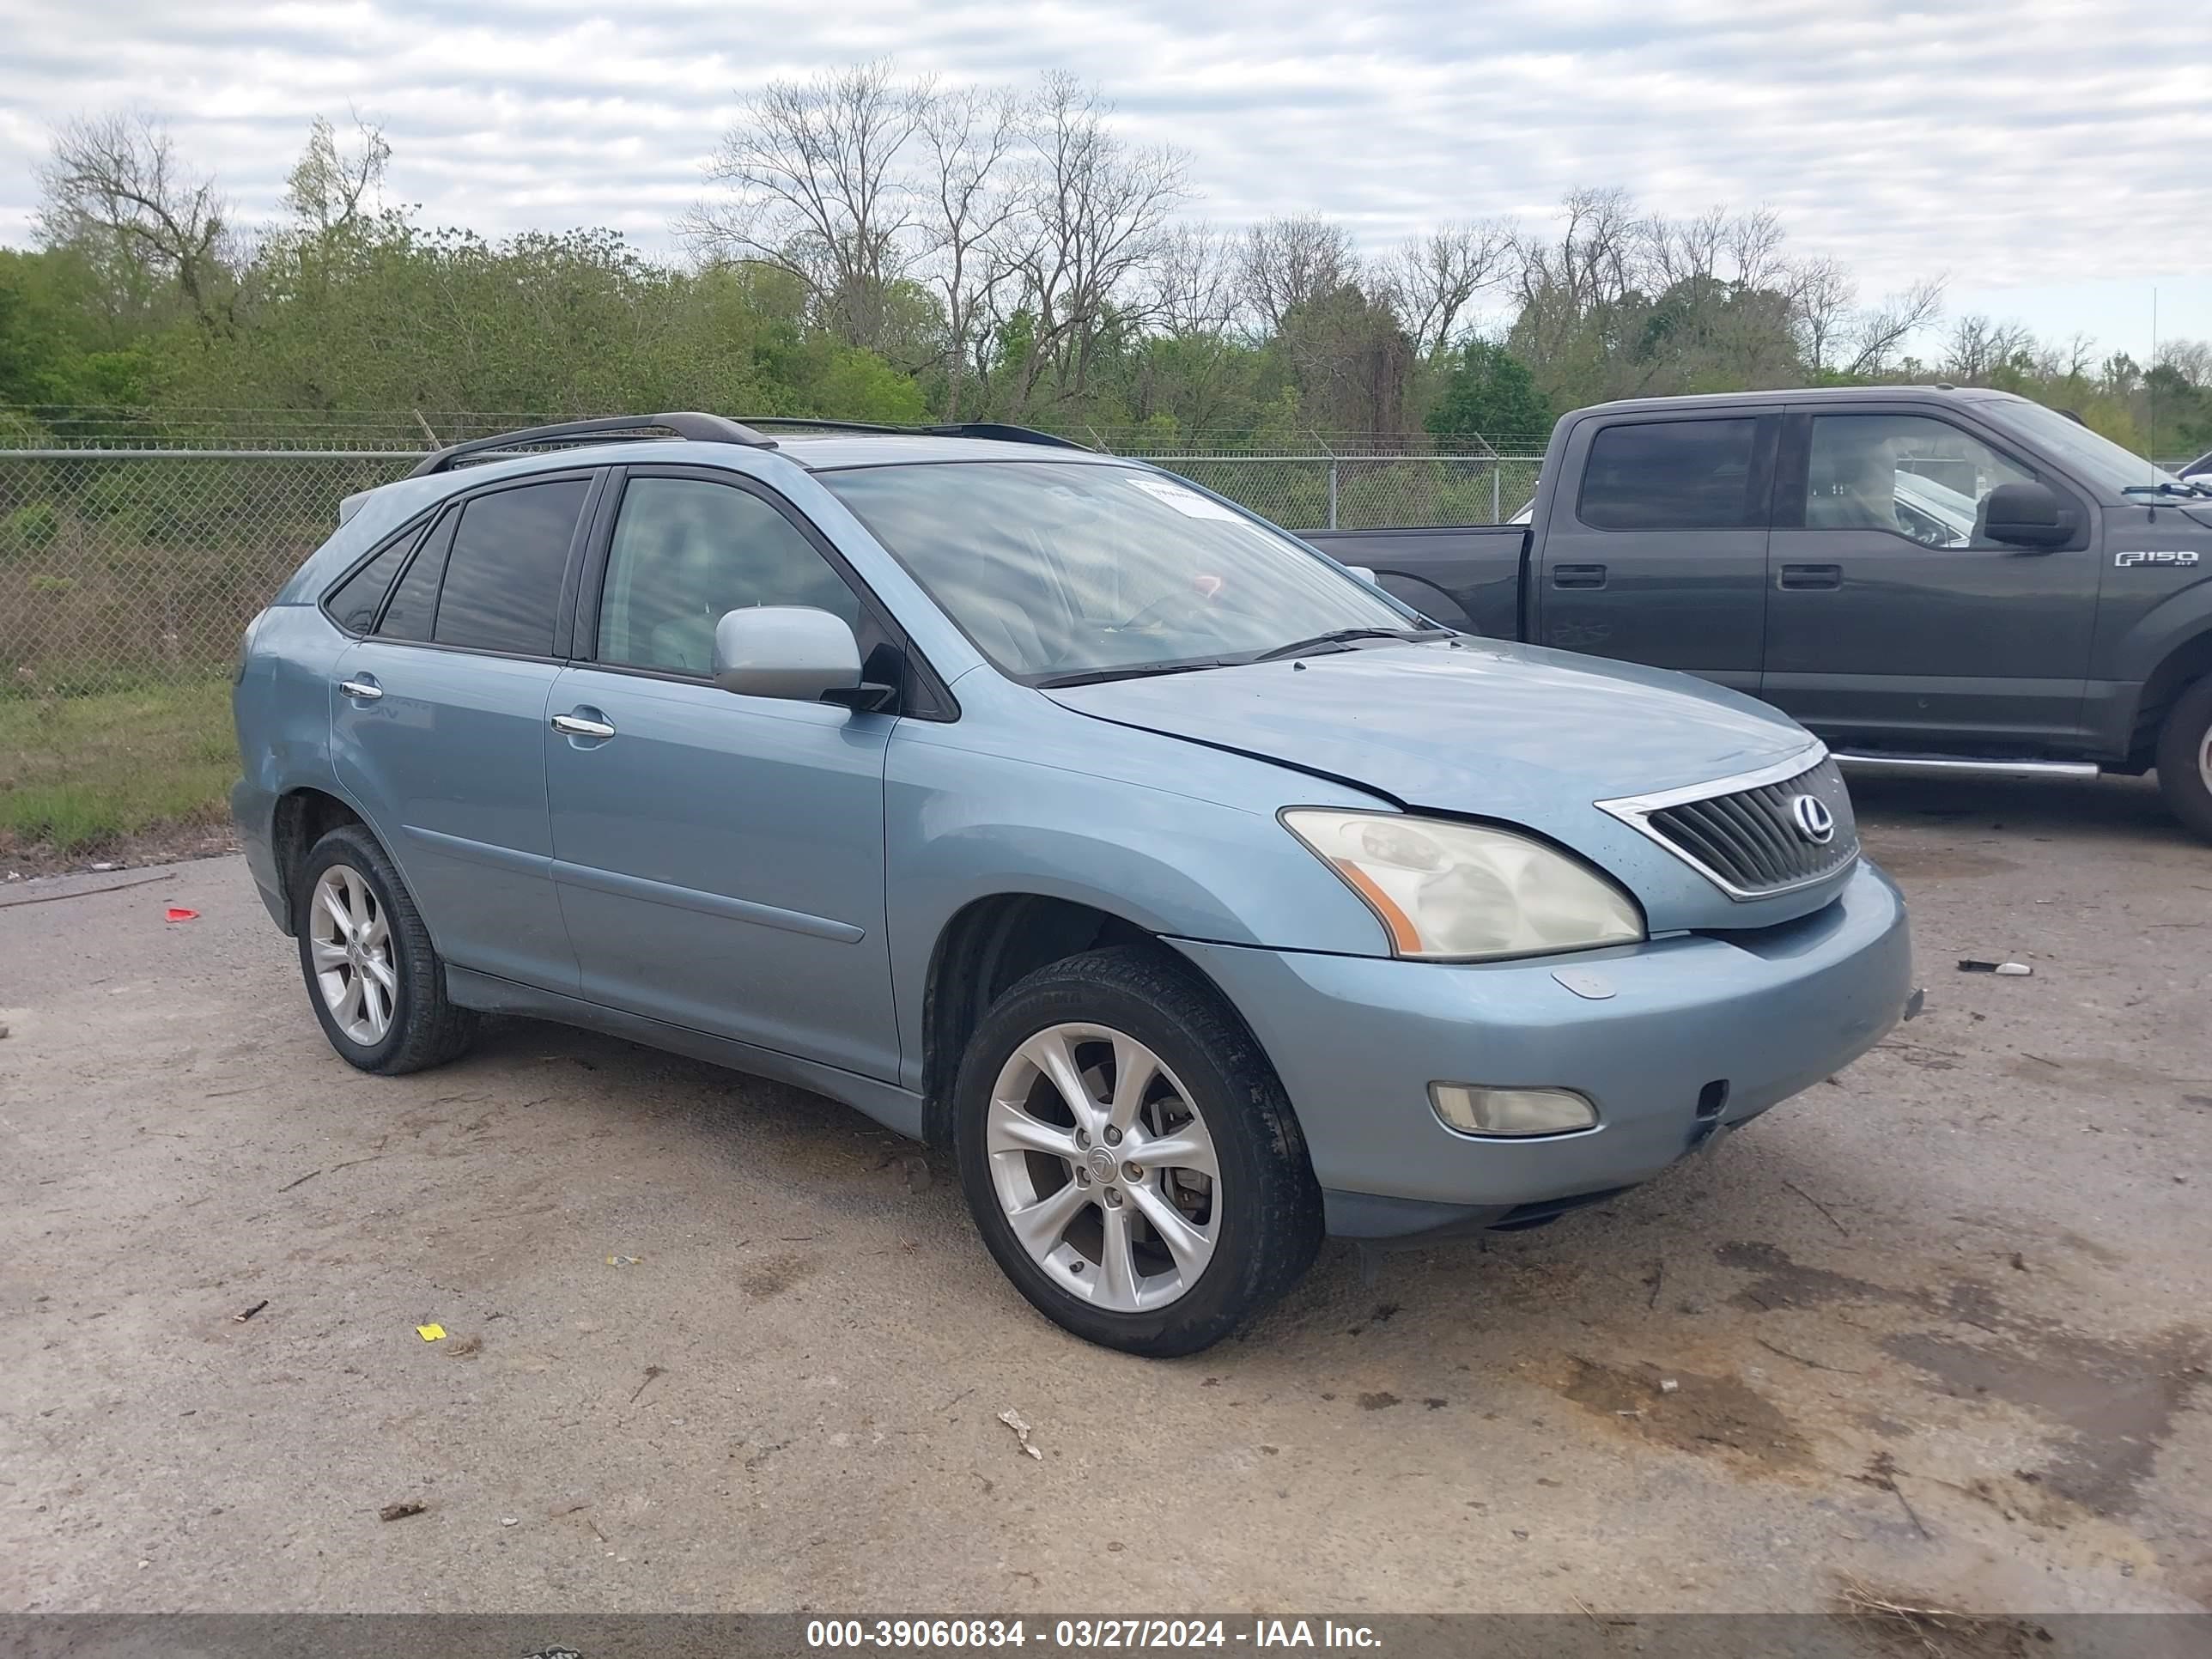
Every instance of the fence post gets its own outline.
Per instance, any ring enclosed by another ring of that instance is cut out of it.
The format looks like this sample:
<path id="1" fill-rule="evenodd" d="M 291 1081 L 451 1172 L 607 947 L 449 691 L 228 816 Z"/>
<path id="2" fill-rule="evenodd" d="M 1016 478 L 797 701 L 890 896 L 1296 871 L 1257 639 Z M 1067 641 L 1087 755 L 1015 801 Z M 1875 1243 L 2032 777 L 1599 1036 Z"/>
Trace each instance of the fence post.
<path id="1" fill-rule="evenodd" d="M 1339 471 L 1337 457 L 1334 449 L 1318 432 L 1310 432 L 1313 440 L 1328 459 L 1328 528 L 1333 531 L 1339 527 Z"/>
<path id="2" fill-rule="evenodd" d="M 1502 462 L 1494 458 L 1492 464 L 1492 517 L 1491 521 L 1493 525 L 1501 522 L 1502 511 L 1500 493 Z"/>

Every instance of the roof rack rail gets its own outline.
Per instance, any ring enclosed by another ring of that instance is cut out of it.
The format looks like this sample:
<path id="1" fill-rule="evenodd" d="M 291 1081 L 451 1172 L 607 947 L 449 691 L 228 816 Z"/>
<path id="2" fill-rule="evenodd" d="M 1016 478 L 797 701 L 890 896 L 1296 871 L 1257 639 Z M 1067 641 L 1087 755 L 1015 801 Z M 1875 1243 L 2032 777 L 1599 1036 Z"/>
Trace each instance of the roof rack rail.
<path id="1" fill-rule="evenodd" d="M 601 417 L 526 428 L 448 446 L 432 452 L 408 474 L 412 478 L 445 472 L 471 457 L 526 445 L 626 436 L 643 438 L 656 431 L 672 432 L 677 438 L 696 441 L 726 442 L 769 449 L 778 447 L 775 441 L 736 421 L 708 413 L 685 411 L 645 416 L 636 415 Z"/>
<path id="2" fill-rule="evenodd" d="M 954 437 L 1032 444 L 1091 452 L 1090 447 L 1065 437 L 1018 425 L 985 422 L 973 422 L 905 426 L 889 423 L 776 416 L 755 416 L 747 418 L 757 425 L 789 427 L 808 430 L 843 431 L 917 436 Z"/>

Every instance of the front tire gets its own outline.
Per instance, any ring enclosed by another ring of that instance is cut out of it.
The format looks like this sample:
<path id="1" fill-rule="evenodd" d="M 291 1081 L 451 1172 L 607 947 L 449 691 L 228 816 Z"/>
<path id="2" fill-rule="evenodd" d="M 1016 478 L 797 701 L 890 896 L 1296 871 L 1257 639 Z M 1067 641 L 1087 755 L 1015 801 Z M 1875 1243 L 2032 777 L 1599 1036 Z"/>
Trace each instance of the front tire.
<path id="1" fill-rule="evenodd" d="M 453 1004 L 447 995 L 444 968 L 419 914 L 385 851 L 362 825 L 347 824 L 332 830 L 318 842 L 301 866 L 294 896 L 295 939 L 311 1004 L 334 1050 L 358 1070 L 396 1076 L 446 1063 L 466 1050 L 476 1031 L 476 1014 Z"/>
<path id="2" fill-rule="evenodd" d="M 1269 1061 L 1232 1011 L 1196 975 L 1158 949 L 1118 947 L 1050 963 L 1018 983 L 988 1012 L 964 1052 L 954 1091 L 954 1149 L 967 1201 L 988 1249 L 1018 1291 L 1047 1317 L 1092 1343 L 1151 1358 L 1188 1354 L 1209 1346 L 1285 1293 L 1310 1266 L 1322 1237 L 1322 1201 L 1297 1122 Z"/>
<path id="3" fill-rule="evenodd" d="M 2155 760 L 2159 785 L 2169 808 L 2181 822 L 2200 837 L 2212 841 L 2212 675 L 2188 687 L 2169 711 L 2160 734 Z"/>

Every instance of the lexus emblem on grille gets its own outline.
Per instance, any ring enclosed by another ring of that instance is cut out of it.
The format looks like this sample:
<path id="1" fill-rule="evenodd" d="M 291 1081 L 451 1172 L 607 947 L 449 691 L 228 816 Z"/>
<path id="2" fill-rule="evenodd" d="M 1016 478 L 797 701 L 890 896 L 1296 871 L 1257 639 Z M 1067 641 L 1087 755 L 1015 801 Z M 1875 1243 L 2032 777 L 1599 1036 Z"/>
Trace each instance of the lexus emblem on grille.
<path id="1" fill-rule="evenodd" d="M 1832 839 L 1836 830 L 1833 814 L 1825 802 L 1813 794 L 1797 794 L 1790 803 L 1790 815 L 1797 832 L 1804 841 L 1817 845 L 1827 845 Z"/>

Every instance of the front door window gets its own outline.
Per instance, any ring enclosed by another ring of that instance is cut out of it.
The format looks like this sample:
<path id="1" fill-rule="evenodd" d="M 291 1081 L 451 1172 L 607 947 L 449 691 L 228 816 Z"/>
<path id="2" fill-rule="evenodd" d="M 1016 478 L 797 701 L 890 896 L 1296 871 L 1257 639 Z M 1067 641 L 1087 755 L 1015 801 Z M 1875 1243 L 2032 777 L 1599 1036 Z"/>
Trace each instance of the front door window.
<path id="1" fill-rule="evenodd" d="M 1818 416 L 1813 420 L 1803 520 L 1807 530 L 1880 530 L 1932 548 L 1994 547 L 1984 531 L 1986 497 L 2000 484 L 2034 480 L 2034 475 L 1964 431 L 1942 421 L 1923 416 L 1873 413 Z"/>

